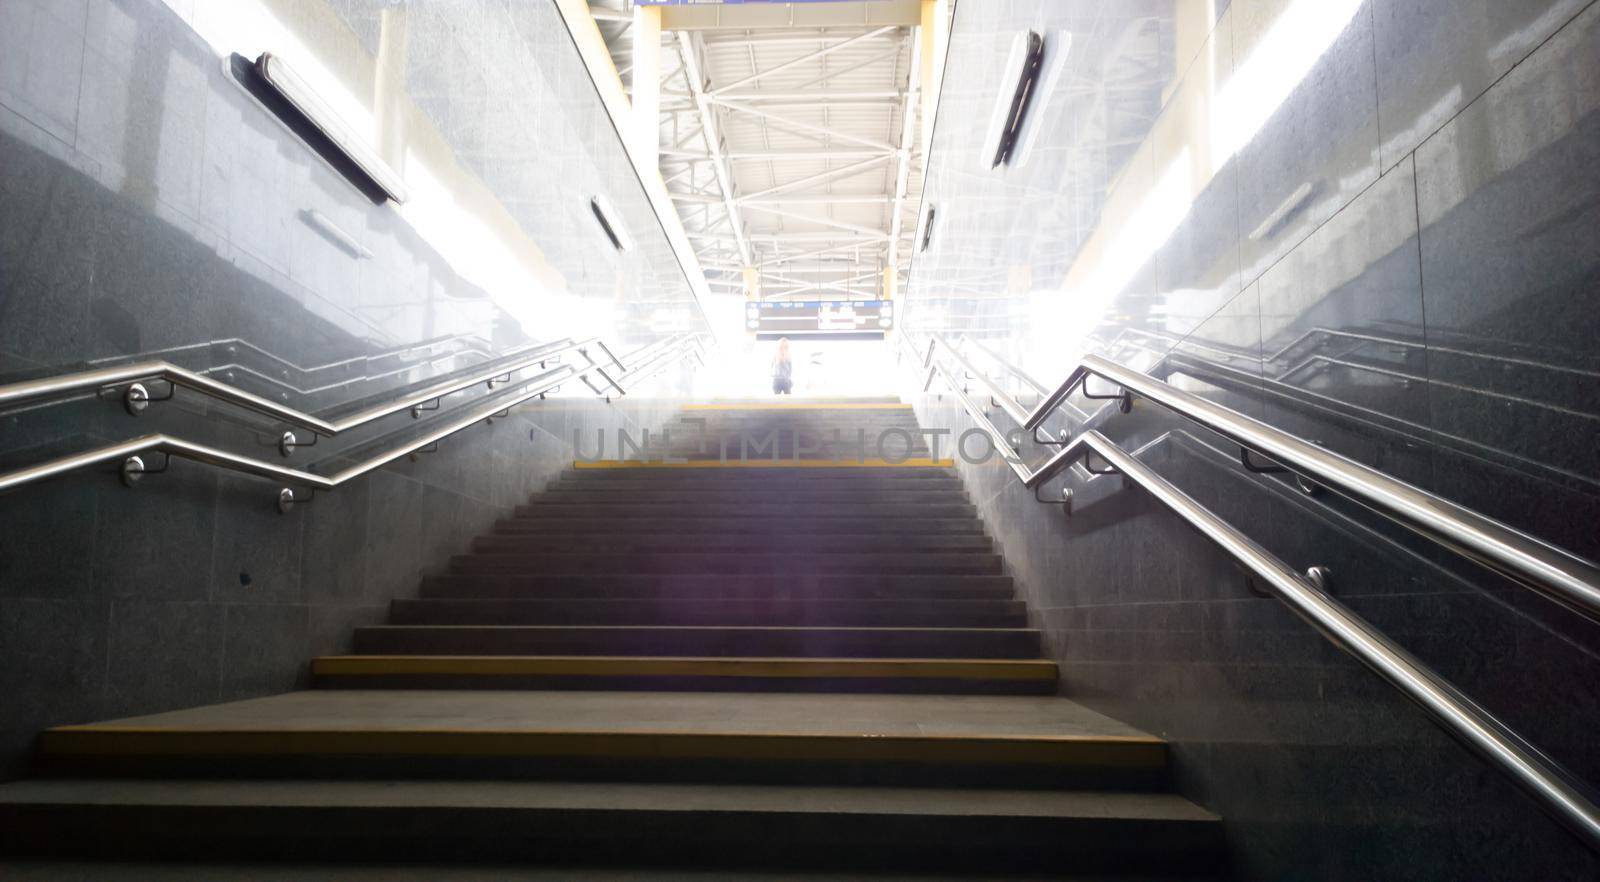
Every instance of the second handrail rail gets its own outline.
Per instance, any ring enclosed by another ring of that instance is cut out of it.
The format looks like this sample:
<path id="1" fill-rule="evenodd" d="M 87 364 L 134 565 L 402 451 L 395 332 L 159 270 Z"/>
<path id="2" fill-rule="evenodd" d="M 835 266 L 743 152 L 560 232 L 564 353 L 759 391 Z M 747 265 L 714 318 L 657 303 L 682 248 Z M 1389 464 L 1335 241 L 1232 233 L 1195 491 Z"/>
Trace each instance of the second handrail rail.
<path id="1" fill-rule="evenodd" d="M 1281 601 L 1341 649 L 1345 650 L 1424 710 L 1442 728 L 1513 781 L 1592 850 L 1600 853 L 1600 811 L 1594 791 L 1539 749 L 1323 589 L 1324 574 L 1316 566 L 1301 574 L 1220 518 L 1094 428 L 1083 430 L 1037 470 L 1026 466 L 959 382 L 934 356 L 934 340 L 923 361 L 931 376 L 942 376 L 969 415 L 985 431 L 1025 486 L 1035 487 L 1067 465 L 1094 452 L 1112 470 L 1135 483 L 1222 548 L 1242 566 L 1269 585 Z M 906 337 L 901 337 L 911 355 L 922 357 Z M 1059 405 L 1066 395 L 1051 395 Z M 992 382 L 984 383 L 992 392 L 998 389 Z"/>
<path id="2" fill-rule="evenodd" d="M 167 434 L 150 434 L 72 454 L 0 474 L 0 493 L 93 466 L 120 463 L 122 480 L 130 484 L 157 470 L 148 468 L 141 456 L 152 453 L 178 457 L 317 490 L 329 490 L 408 454 L 416 453 L 480 421 L 491 418 L 533 398 L 550 393 L 564 381 L 601 369 L 595 363 L 585 366 L 565 365 L 507 385 L 521 385 L 518 393 L 491 395 L 482 404 L 464 409 L 466 413 L 402 445 L 361 461 L 329 476 L 237 454 Z M 621 368 L 618 379 L 642 380 L 672 361 L 668 356 L 700 355 L 703 346 L 697 335 L 685 334 L 644 348 L 641 353 L 662 347 L 647 360 L 635 360 L 631 367 L 613 356 L 612 361 Z M 303 499 L 286 486 L 278 492 L 279 509 L 285 511 Z M 390 405 L 379 405 L 391 413 L 404 409 Z M 506 376 L 506 369 L 502 366 L 493 376 Z M 610 380 L 620 393 L 624 389 L 618 382 Z M 570 344 L 570 348 L 586 345 L 586 341 Z"/>
<path id="3" fill-rule="evenodd" d="M 325 419 L 278 403 L 166 361 L 155 360 L 18 382 L 0 386 L 0 409 L 36 400 L 55 398 L 153 380 L 170 383 L 326 436 L 334 436 L 482 383 L 488 383 L 543 363 L 574 349 L 587 356 L 586 347 L 598 345 L 621 372 L 627 370 L 597 336 L 578 341 L 566 340 L 532 346 L 513 353 L 516 358 L 491 362 L 472 374 L 443 381 L 337 419 Z"/>
<path id="4" fill-rule="evenodd" d="M 1066 379 L 1029 411 L 985 376 L 979 375 L 999 405 L 1027 431 L 1036 431 L 1089 376 L 1096 376 L 1207 428 L 1327 489 L 1356 502 L 1495 571 L 1595 621 L 1600 621 L 1600 565 L 1485 515 L 1248 416 L 1100 356 L 1086 355 Z M 1045 479 L 1062 465 L 1059 454 L 1039 470 Z M 1007 364 L 1008 371 L 1037 387 L 1036 383 Z M 956 348 L 934 336 L 934 345 L 942 344 L 954 354 Z M 985 352 L 999 364 L 1004 360 Z"/>

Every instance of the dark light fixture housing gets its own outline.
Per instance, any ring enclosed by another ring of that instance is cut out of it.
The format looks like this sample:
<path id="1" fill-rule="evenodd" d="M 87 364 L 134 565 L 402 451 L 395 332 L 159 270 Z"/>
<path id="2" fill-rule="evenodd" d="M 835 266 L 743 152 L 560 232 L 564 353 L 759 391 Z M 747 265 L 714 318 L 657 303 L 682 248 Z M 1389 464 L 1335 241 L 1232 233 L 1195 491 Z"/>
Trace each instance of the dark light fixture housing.
<path id="1" fill-rule="evenodd" d="M 591 199 L 590 208 L 605 235 L 613 245 L 617 251 L 628 251 L 631 247 L 631 240 L 619 224 L 613 221 L 614 213 L 608 200 L 603 196 L 596 196 Z"/>
<path id="2" fill-rule="evenodd" d="M 410 194 L 403 180 L 307 82 L 278 56 L 263 52 L 252 65 L 256 77 L 270 89 L 273 96 L 288 104 L 288 108 L 268 106 L 315 150 L 371 196 L 389 199 L 403 204 Z"/>
<path id="3" fill-rule="evenodd" d="M 1018 137 L 1031 106 L 1038 85 L 1045 49 L 1045 39 L 1037 32 L 1031 30 L 1020 36 L 1008 62 L 1005 81 L 1015 81 L 1009 102 L 997 106 L 987 141 L 993 145 L 991 169 L 1010 162 L 1017 145 Z"/>
<path id="4" fill-rule="evenodd" d="M 933 233 L 933 226 L 936 214 L 936 207 L 930 204 L 925 213 L 923 223 L 923 228 L 918 249 L 919 253 L 927 251 L 931 242 L 931 238 Z"/>

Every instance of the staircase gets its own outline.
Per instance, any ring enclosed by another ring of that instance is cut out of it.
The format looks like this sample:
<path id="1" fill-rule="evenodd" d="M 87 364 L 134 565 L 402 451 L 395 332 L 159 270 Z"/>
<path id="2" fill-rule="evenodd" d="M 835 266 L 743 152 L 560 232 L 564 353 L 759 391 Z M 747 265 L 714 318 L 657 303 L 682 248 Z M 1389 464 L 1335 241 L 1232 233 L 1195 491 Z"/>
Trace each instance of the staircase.
<path id="1" fill-rule="evenodd" d="M 683 415 L 706 422 L 699 440 L 674 432 L 671 463 L 579 462 L 392 609 L 388 624 L 356 629 L 352 654 L 313 659 L 309 691 L 42 732 L 35 779 L 0 786 L 0 855 L 168 860 L 437 861 L 864 870 L 893 868 L 981 874 L 1029 870 L 1110 878 L 1215 874 L 1222 865 L 1219 819 L 1165 790 L 1168 752 L 1161 741 L 1057 696 L 1057 674 L 954 470 L 919 442 L 904 447 L 905 461 L 856 463 L 856 432 L 916 431 L 910 408 L 893 401 L 692 405 Z M 778 456 L 800 461 L 739 460 L 738 438 L 763 436 L 779 428 Z"/>

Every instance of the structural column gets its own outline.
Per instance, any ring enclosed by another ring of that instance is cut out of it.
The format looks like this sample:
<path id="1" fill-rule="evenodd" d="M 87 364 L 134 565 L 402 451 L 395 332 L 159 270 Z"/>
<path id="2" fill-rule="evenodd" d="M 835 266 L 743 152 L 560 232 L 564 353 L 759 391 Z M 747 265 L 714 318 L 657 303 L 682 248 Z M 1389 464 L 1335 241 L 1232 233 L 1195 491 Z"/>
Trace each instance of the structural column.
<path id="1" fill-rule="evenodd" d="M 659 125 L 661 69 L 661 7 L 638 5 L 633 7 L 633 21 L 630 31 L 632 43 L 632 105 L 628 137 L 639 168 L 659 168 Z"/>
<path id="2" fill-rule="evenodd" d="M 920 31 L 921 53 L 920 61 L 922 113 L 922 156 L 929 155 L 948 42 L 949 10 L 948 0 L 922 0 L 922 18 Z"/>

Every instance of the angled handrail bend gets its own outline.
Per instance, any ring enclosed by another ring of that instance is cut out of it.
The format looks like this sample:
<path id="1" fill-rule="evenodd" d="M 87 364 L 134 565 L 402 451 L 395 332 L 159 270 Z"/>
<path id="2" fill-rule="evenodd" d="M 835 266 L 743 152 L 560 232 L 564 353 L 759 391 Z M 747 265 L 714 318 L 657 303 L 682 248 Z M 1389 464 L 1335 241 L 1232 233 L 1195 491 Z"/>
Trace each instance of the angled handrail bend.
<path id="1" fill-rule="evenodd" d="M 1025 486 L 1034 487 L 1091 452 L 1206 536 L 1273 591 L 1296 614 L 1423 709 L 1442 728 L 1529 794 L 1541 807 L 1593 851 L 1600 852 L 1600 809 L 1595 792 L 1547 755 L 1319 586 L 1320 568 L 1310 568 L 1304 576 L 1199 503 L 1098 431 L 1086 428 L 1037 469 L 1031 469 L 1012 455 L 1004 458 Z M 1090 371 L 1141 395 L 1149 383 L 1166 384 L 1092 356 L 1040 406 L 1053 400 L 1051 409 L 1065 399 L 1072 386 Z M 924 364 L 946 381 L 973 421 L 989 434 L 996 449 L 1010 454 L 1004 437 L 945 366 L 934 360 L 932 348 Z M 1213 429 L 1207 422 L 1175 406 L 1189 403 L 1177 398 L 1165 405 Z M 922 357 L 906 337 L 905 348 L 915 357 Z M 1030 419 L 1030 431 L 1044 419 Z M 1230 439 L 1243 444 L 1241 438 L 1223 431 Z"/>
<path id="2" fill-rule="evenodd" d="M 138 480 L 146 470 L 139 455 L 153 453 L 173 456 L 317 490 L 330 490 L 408 454 L 416 453 L 472 425 L 555 389 L 564 381 L 600 370 L 596 361 L 586 366 L 565 365 L 510 384 L 520 386 L 518 393 L 488 396 L 481 404 L 406 443 L 369 458 L 328 476 L 237 454 L 167 434 L 150 434 L 72 454 L 0 474 L 0 493 L 93 466 L 122 463 L 124 481 Z M 696 334 L 669 338 L 648 369 L 636 362 L 632 369 L 613 356 L 620 378 L 641 381 L 676 356 L 699 355 L 703 345 Z M 401 408 L 388 403 L 368 410 L 393 413 L 441 395 L 436 385 L 425 398 L 411 393 L 397 400 L 408 402 Z M 58 394 L 71 394 L 86 387 L 81 378 L 88 374 L 99 378 L 104 372 L 95 371 L 69 375 L 79 383 L 60 383 Z M 279 506 L 286 511 L 298 498 L 287 488 L 280 491 Z M 502 366 L 488 377 L 473 380 L 478 383 L 522 369 Z M 584 341 L 541 353 L 544 357 L 588 344 Z M 537 364 L 537 356 L 531 356 L 521 361 Z"/>
<path id="3" fill-rule="evenodd" d="M 1096 355 L 1086 355 L 1068 377 L 1018 422 L 1030 433 L 1042 425 L 1090 375 L 1097 376 L 1219 434 L 1325 488 L 1354 501 L 1593 620 L 1600 621 L 1600 565 L 1473 510 L 1219 404 L 1177 388 L 1157 378 Z M 1001 407 L 1016 420 L 1023 408 L 987 377 L 979 376 Z M 1041 482 L 1054 473 L 1049 462 L 1039 469 Z M 945 350 L 960 358 L 954 347 L 945 344 Z M 1023 376 L 1008 364 L 1011 374 Z"/>
<path id="4" fill-rule="evenodd" d="M 567 340 L 538 345 L 518 353 L 521 357 L 490 363 L 468 376 L 447 380 L 337 419 L 324 419 L 278 403 L 169 362 L 158 360 L 47 377 L 0 386 L 0 409 L 15 404 L 60 397 L 148 380 L 165 381 L 326 436 L 334 436 L 433 400 L 539 365 L 560 354 L 597 344 L 605 348 L 596 337 L 578 341 Z M 611 361 L 623 368 L 613 355 Z"/>

